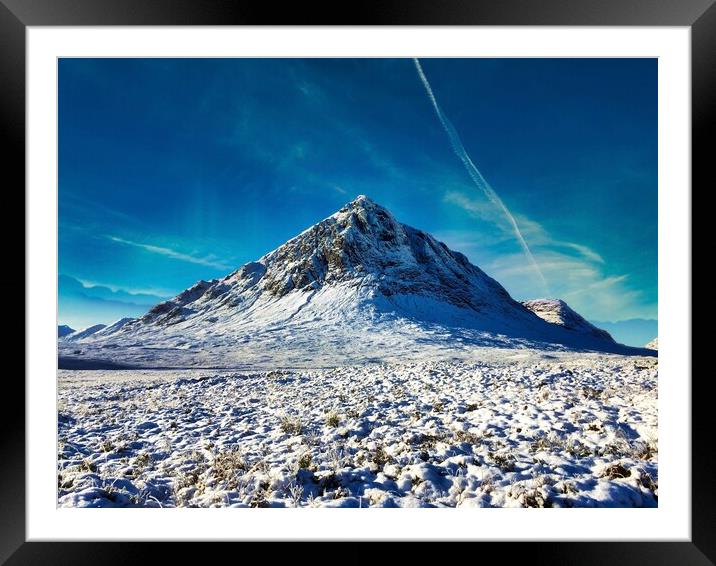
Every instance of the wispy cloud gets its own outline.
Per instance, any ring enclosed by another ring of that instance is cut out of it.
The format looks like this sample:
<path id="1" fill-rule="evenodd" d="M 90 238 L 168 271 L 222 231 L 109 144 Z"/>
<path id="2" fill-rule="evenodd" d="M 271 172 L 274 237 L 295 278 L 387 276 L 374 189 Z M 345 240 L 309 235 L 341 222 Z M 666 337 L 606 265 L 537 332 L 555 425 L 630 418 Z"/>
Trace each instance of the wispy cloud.
<path id="1" fill-rule="evenodd" d="M 523 227 L 523 232 L 528 235 L 533 246 L 546 246 L 550 248 L 565 248 L 576 252 L 585 259 L 597 263 L 604 263 L 605 261 L 601 255 L 587 246 L 577 242 L 567 241 L 555 238 L 539 223 L 528 217 L 523 215 L 516 215 L 520 223 Z"/>
<path id="2" fill-rule="evenodd" d="M 99 223 L 101 219 L 111 218 L 115 222 L 131 225 L 137 223 L 136 218 L 117 209 L 101 203 L 93 202 L 83 197 L 76 196 L 70 192 L 65 191 L 60 196 L 59 204 L 64 224 L 74 227 L 86 227 L 88 223 L 96 222 Z M 70 219 L 77 220 L 77 223 L 67 221 Z"/>
<path id="3" fill-rule="evenodd" d="M 553 241 L 553 245 L 561 246 L 573 249 L 581 254 L 585 258 L 597 263 L 605 263 L 604 258 L 599 254 L 588 247 L 583 245 L 571 242 L 555 241 L 557 240 Z"/>
<path id="4" fill-rule="evenodd" d="M 148 287 L 142 287 L 140 288 L 114 284 L 76 277 L 76 278 L 84 287 L 104 287 L 116 292 L 123 292 L 132 295 L 153 295 L 159 298 L 167 298 L 176 295 L 180 291 L 162 288 Z"/>
<path id="5" fill-rule="evenodd" d="M 386 144 L 378 131 L 355 120 L 355 109 L 346 99 L 342 85 L 324 81 L 320 83 L 304 75 L 305 68 L 299 65 L 289 71 L 288 76 L 276 77 L 277 88 L 296 91 L 300 95 L 296 103 L 307 120 L 320 120 L 321 127 L 306 133 L 304 124 L 296 124 L 291 116 L 283 116 L 284 126 L 280 131 L 266 126 L 265 108 L 252 106 L 252 101 L 243 99 L 235 111 L 233 128 L 220 142 L 241 151 L 241 158 L 270 168 L 272 177 L 284 177 L 275 185 L 282 190 L 288 180 L 289 190 L 296 193 L 328 196 L 334 198 L 367 193 L 379 183 L 415 183 L 416 171 L 401 161 L 401 151 L 396 151 L 394 144 Z M 430 168 L 430 157 L 416 148 L 413 152 L 415 161 L 421 163 L 420 180 L 425 182 L 426 170 Z M 444 171 L 444 164 L 434 164 L 434 171 Z"/>
<path id="6" fill-rule="evenodd" d="M 112 241 L 122 244 L 135 247 L 156 254 L 180 261 L 211 267 L 217 269 L 230 269 L 230 266 L 220 261 L 215 256 L 211 255 L 199 257 L 165 247 L 149 244 L 136 242 L 115 236 L 107 236 L 107 238 Z"/>
<path id="7" fill-rule="evenodd" d="M 604 257 L 584 244 L 554 238 L 541 224 L 522 214 L 514 214 L 522 228 L 522 233 L 528 238 L 533 247 L 565 248 L 576 252 L 587 260 L 597 263 L 605 263 Z M 512 230 L 506 223 L 501 215 L 496 213 L 493 206 L 485 200 L 470 197 L 459 191 L 447 191 L 443 197 L 443 202 L 455 204 L 472 217 L 492 223 L 499 227 L 502 233 L 500 240 L 506 240 L 512 238 Z"/>
<path id="8" fill-rule="evenodd" d="M 566 293 L 565 296 L 574 297 L 587 293 L 598 291 L 602 291 L 628 279 L 628 275 L 619 275 L 604 278 L 593 282 L 586 286 Z"/>
<path id="9" fill-rule="evenodd" d="M 456 205 L 473 217 L 501 224 L 502 216 L 496 214 L 493 206 L 485 200 L 472 198 L 458 191 L 447 191 L 442 198 L 444 202 Z"/>

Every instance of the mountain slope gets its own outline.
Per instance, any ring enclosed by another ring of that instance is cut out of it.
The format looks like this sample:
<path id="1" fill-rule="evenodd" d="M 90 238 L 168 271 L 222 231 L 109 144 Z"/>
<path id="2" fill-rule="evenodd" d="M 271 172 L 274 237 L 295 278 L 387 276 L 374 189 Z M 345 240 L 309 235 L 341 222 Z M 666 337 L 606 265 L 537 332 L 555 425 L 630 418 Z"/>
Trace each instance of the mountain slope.
<path id="1" fill-rule="evenodd" d="M 220 279 L 199 282 L 172 299 L 156 305 L 140 318 L 126 322 L 106 336 L 98 333 L 92 340 L 97 348 L 106 345 L 146 364 L 169 351 L 193 363 L 265 363 L 302 364 L 308 361 L 327 364 L 394 358 L 409 355 L 454 356 L 473 347 L 523 348 L 527 347 L 589 349 L 599 351 L 628 351 L 587 323 L 571 324 L 581 318 L 570 309 L 569 326 L 549 323 L 509 296 L 508 291 L 461 255 L 426 233 L 398 222 L 390 212 L 362 195 L 327 218 L 294 237 L 275 250 Z"/>
<path id="2" fill-rule="evenodd" d="M 646 344 L 645 348 L 651 349 L 654 350 L 658 350 L 658 337 L 657 337 L 653 339 L 653 340 Z"/>
<path id="3" fill-rule="evenodd" d="M 134 318 L 125 317 L 118 320 L 111 324 L 106 326 L 91 334 L 91 339 L 100 339 L 104 337 L 109 336 L 117 332 L 127 324 L 137 319 Z"/>

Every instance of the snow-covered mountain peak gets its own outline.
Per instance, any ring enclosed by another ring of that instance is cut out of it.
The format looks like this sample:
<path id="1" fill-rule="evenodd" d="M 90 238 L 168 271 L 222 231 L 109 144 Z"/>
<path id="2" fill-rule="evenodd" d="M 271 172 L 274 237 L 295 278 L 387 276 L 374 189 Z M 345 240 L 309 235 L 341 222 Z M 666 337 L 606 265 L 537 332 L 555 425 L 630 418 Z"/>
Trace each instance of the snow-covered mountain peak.
<path id="1" fill-rule="evenodd" d="M 387 232 L 393 232 L 399 229 L 401 225 L 395 218 L 389 210 L 379 205 L 365 195 L 361 195 L 345 205 L 329 218 L 333 218 L 346 230 L 354 229 L 364 234 L 369 233 L 373 233 L 378 236 Z"/>
<path id="2" fill-rule="evenodd" d="M 570 330 L 577 331 L 585 335 L 593 336 L 611 342 L 615 342 L 608 332 L 597 327 L 590 323 L 575 311 L 564 301 L 560 299 L 535 299 L 537 300 L 523 301 L 522 304 L 545 321 L 555 324 Z"/>
<path id="3" fill-rule="evenodd" d="M 474 326 L 473 316 L 490 317 L 493 323 L 513 319 L 533 321 L 534 317 L 510 296 L 502 286 L 468 261 L 463 254 L 453 251 L 427 233 L 401 223 L 386 209 L 362 194 L 335 212 L 256 261 L 248 263 L 222 279 L 198 282 L 174 298 L 156 306 L 139 320 L 125 325 L 126 331 L 145 324 L 174 325 L 201 313 L 210 319 L 228 316 L 245 319 L 241 314 L 285 297 L 293 305 L 313 301 L 315 307 L 324 302 L 325 312 L 348 314 L 376 312 L 389 313 L 451 324 L 458 318 L 464 323 Z M 270 318 L 277 322 L 291 313 L 276 307 Z M 340 297 L 340 308 L 335 302 Z"/>
<path id="4" fill-rule="evenodd" d="M 259 283 L 266 292 L 275 297 L 282 297 L 294 291 L 311 292 L 329 285 L 344 284 L 356 287 L 371 286 L 373 290 L 387 297 L 402 293 L 428 293 L 456 305 L 477 308 L 484 305 L 477 295 L 488 293 L 497 295 L 501 299 L 509 299 L 507 292 L 496 282 L 470 263 L 464 255 L 450 250 L 445 245 L 426 233 L 398 222 L 389 211 L 365 196 L 359 196 L 332 215 L 308 229 L 252 264 L 243 267 L 228 278 L 232 281 L 246 286 L 247 275 L 251 284 Z"/>

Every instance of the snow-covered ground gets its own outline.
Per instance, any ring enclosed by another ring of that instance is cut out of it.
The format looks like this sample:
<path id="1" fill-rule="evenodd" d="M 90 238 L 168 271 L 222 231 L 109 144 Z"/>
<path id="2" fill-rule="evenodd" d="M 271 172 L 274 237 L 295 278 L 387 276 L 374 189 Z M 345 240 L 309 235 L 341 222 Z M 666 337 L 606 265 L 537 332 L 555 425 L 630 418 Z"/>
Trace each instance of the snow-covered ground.
<path id="1" fill-rule="evenodd" d="M 59 370 L 58 499 L 59 506 L 280 506 L 516 507 L 657 506 L 657 358 L 597 354 L 496 349 L 480 361 L 422 361 L 279 371 L 191 370 Z"/>
<path id="2" fill-rule="evenodd" d="M 362 195 L 281 246 L 220 279 L 199 282 L 139 317 L 77 331 L 59 340 L 59 505 L 77 506 L 655 506 L 657 501 L 657 351 L 622 346 L 559 300 L 549 298 L 518 304 L 497 281 L 431 235 L 398 222 L 390 212 Z"/>

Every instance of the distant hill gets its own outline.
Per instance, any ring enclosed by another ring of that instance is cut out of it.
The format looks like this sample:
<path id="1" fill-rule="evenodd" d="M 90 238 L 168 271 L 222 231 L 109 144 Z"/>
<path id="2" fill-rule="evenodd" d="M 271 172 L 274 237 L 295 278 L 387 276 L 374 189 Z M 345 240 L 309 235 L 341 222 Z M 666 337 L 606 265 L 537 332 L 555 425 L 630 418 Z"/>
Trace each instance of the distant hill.
<path id="1" fill-rule="evenodd" d="M 68 325 L 59 325 L 58 328 L 58 337 L 60 338 L 68 335 L 76 331 Z"/>
<path id="2" fill-rule="evenodd" d="M 81 330 L 66 335 L 62 338 L 67 341 L 78 341 L 89 337 L 98 332 L 107 326 L 103 324 L 97 324 Z"/>
<path id="3" fill-rule="evenodd" d="M 109 323 L 120 318 L 142 316 L 150 308 L 168 297 L 143 293 L 129 293 L 125 291 L 115 290 L 99 285 L 86 284 L 66 274 L 58 275 L 59 319 L 71 324 L 75 329 L 98 323 Z"/>

